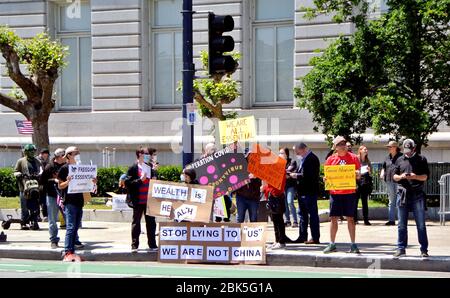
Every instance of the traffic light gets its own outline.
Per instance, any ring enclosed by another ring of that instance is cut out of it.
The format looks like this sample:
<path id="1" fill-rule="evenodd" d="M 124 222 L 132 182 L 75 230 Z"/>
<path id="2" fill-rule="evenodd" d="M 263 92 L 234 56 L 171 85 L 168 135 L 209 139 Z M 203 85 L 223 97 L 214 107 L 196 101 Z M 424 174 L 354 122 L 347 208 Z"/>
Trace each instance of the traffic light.
<path id="1" fill-rule="evenodd" d="M 208 25 L 209 47 L 208 70 L 210 75 L 216 74 L 233 72 L 237 67 L 237 62 L 229 55 L 225 55 L 222 53 L 232 51 L 234 48 L 234 39 L 230 36 L 222 36 L 224 32 L 232 31 L 234 28 L 234 21 L 231 15 L 216 15 L 210 12 L 208 18 Z"/>

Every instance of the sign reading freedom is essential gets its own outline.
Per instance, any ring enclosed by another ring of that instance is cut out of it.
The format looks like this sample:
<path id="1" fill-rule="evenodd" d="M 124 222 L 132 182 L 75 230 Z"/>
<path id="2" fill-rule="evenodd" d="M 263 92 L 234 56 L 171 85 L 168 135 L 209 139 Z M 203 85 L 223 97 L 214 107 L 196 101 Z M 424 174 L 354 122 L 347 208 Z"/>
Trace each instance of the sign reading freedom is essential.
<path id="1" fill-rule="evenodd" d="M 356 180 L 355 165 L 353 164 L 351 165 L 328 165 L 324 166 L 325 184 L 325 190 L 352 190 L 356 189 Z"/>
<path id="2" fill-rule="evenodd" d="M 265 246 L 266 238 L 266 229 L 267 223 L 245 223 L 241 224 L 227 223 L 210 223 L 206 224 L 185 222 L 179 223 L 161 222 L 159 225 L 159 248 L 158 261 L 162 262 L 177 263 L 227 263 L 234 264 L 238 263 L 251 264 L 266 264 L 266 250 Z"/>
<path id="3" fill-rule="evenodd" d="M 228 120 L 222 121 L 219 122 L 220 142 L 222 144 L 228 144 L 233 143 L 239 141 L 248 141 L 254 139 L 256 136 L 256 132 L 255 119 L 253 115 L 246 117 Z"/>
<path id="4" fill-rule="evenodd" d="M 188 165 L 186 168 L 191 168 L 195 170 L 198 181 L 202 185 L 213 185 L 214 193 L 213 197 L 217 198 L 234 191 L 249 183 L 247 168 L 247 161 L 245 158 L 243 153 L 239 152 L 240 149 L 237 144 L 230 144 L 225 148 Z"/>
<path id="5" fill-rule="evenodd" d="M 72 178 L 69 183 L 68 188 L 68 194 L 75 193 L 87 193 L 94 192 L 95 188 L 95 185 L 92 180 L 97 177 L 97 165 L 69 165 L 69 174 Z"/>
<path id="6" fill-rule="evenodd" d="M 269 149 L 263 147 L 258 144 L 254 144 L 251 152 L 248 156 L 249 163 L 248 166 L 248 171 L 260 179 L 265 181 L 276 188 L 281 190 L 283 180 L 286 173 L 286 160 L 280 157 L 274 153 Z"/>
<path id="7" fill-rule="evenodd" d="M 212 186 L 206 186 L 191 184 L 179 183 L 156 180 L 150 180 L 146 214 L 152 216 L 164 217 L 178 221 L 194 221 L 209 222 L 211 214 L 213 199 L 213 190 Z"/>

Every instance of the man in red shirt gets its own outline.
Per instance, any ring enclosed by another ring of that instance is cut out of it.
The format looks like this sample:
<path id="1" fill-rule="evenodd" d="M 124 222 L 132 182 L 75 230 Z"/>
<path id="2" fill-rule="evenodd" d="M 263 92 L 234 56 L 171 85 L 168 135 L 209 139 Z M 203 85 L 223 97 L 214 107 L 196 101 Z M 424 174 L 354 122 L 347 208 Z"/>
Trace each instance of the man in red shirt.
<path id="1" fill-rule="evenodd" d="M 348 228 L 351 240 L 351 246 L 350 253 L 359 253 L 359 250 L 355 242 L 355 232 L 354 211 L 356 208 L 357 201 L 356 194 L 356 187 L 355 189 L 339 190 L 330 190 L 330 216 L 331 220 L 330 233 L 331 243 L 325 248 L 324 253 L 334 252 L 337 250 L 335 242 L 336 235 L 338 228 L 338 218 L 345 215 L 347 219 Z M 360 172 L 360 162 L 355 154 L 348 152 L 345 138 L 341 136 L 337 136 L 333 141 L 333 143 L 336 153 L 332 155 L 326 160 L 325 165 L 355 165 L 356 176 L 359 180 Z"/>

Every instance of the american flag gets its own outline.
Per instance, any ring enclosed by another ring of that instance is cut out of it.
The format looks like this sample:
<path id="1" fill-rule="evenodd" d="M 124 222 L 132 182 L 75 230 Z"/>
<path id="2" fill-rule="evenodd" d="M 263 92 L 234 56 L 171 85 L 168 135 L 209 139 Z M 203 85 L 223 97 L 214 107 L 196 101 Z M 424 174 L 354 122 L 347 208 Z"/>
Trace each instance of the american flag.
<path id="1" fill-rule="evenodd" d="M 28 120 L 15 120 L 18 131 L 19 134 L 23 134 L 27 135 L 29 134 L 33 134 L 33 131 L 32 122 Z"/>

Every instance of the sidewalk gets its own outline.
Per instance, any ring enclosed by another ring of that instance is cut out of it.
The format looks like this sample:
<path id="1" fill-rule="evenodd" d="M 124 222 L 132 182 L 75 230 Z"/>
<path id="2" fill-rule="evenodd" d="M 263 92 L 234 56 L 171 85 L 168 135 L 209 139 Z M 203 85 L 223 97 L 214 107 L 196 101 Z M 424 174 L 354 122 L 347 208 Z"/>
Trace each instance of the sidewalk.
<path id="1" fill-rule="evenodd" d="M 357 242 L 361 251 L 361 255 L 351 255 L 345 252 L 349 249 L 349 239 L 346 222 L 340 223 L 337 239 L 338 252 L 326 255 L 321 252 L 329 240 L 329 223 L 321 223 L 321 245 L 290 244 L 283 250 L 267 251 L 267 265 L 303 266 L 318 267 L 371 268 L 430 271 L 439 271 L 450 272 L 450 226 L 440 226 L 438 222 L 427 222 L 427 229 L 430 246 L 429 251 L 431 257 L 427 260 L 422 260 L 419 256 L 419 249 L 414 221 L 410 221 L 409 230 L 409 239 L 410 245 L 405 258 L 395 259 L 391 256 L 396 248 L 397 226 L 384 226 L 384 221 L 372 221 L 372 226 L 357 225 Z M 88 261 L 157 261 L 157 252 L 148 252 L 146 242 L 146 236 L 142 233 L 139 253 L 131 253 L 130 245 L 131 231 L 131 223 L 123 223 L 84 221 L 83 227 L 79 232 L 80 239 L 86 245 L 84 249 L 76 251 Z M 47 223 L 40 223 L 41 230 L 37 231 L 22 231 L 17 223 L 12 225 L 9 230 L 4 231 L 7 236 L 7 242 L 0 243 L 0 258 L 32 259 L 47 260 L 61 260 L 63 248 L 51 249 L 49 239 Z M 286 228 L 287 236 L 294 240 L 298 237 L 298 228 Z M 274 241 L 273 227 L 269 226 L 267 238 L 269 243 Z M 64 245 L 65 230 L 60 230 L 59 235 L 61 239 L 60 246 Z"/>

